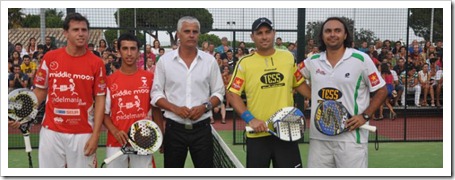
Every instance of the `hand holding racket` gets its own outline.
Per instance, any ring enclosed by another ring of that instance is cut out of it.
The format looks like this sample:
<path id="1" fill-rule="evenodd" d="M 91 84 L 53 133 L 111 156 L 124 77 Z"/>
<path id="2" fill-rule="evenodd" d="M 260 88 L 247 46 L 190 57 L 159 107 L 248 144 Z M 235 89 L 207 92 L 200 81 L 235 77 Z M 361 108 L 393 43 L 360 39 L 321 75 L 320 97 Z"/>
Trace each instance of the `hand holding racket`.
<path id="1" fill-rule="evenodd" d="M 161 131 L 155 122 L 149 120 L 143 119 L 145 120 L 140 120 L 132 124 L 129 130 L 128 135 L 128 143 L 125 143 L 121 150 L 110 157 L 105 159 L 101 166 L 102 168 L 106 164 L 108 164 L 117 158 L 125 154 L 149 155 L 157 151 L 160 147 L 162 143 L 163 137 Z"/>
<path id="2" fill-rule="evenodd" d="M 25 150 L 28 154 L 29 160 L 29 167 L 32 167 L 31 155 L 30 152 L 32 151 L 29 134 L 29 129 L 38 112 L 38 101 L 36 95 L 29 89 L 24 88 L 20 88 L 12 91 L 8 95 L 8 120 L 12 120 L 21 123 L 19 128 L 22 133 L 24 138 Z"/>
<path id="3" fill-rule="evenodd" d="M 294 107 L 286 107 L 279 110 L 266 121 L 266 124 L 268 128 L 268 132 L 284 141 L 297 141 L 303 137 L 304 129 L 304 116 L 302 112 L 298 109 Z M 246 125 L 246 131 L 250 133 L 254 133 L 254 129 Z"/>
<path id="4" fill-rule="evenodd" d="M 332 100 L 325 100 L 319 104 L 316 110 L 314 121 L 316 129 L 320 132 L 326 135 L 333 136 L 341 134 L 349 130 L 349 127 L 346 127 L 346 121 L 352 117 L 344 106 L 339 102 Z M 365 124 L 359 127 L 368 130 L 371 132 L 376 132 L 376 127 Z"/>

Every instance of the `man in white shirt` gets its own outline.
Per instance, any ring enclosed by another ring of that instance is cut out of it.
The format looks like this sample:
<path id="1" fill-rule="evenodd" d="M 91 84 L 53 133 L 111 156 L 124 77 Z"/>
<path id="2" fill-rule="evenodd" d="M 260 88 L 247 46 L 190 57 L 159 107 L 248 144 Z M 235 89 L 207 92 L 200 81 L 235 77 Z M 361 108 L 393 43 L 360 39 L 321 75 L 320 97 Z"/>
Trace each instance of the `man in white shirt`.
<path id="1" fill-rule="evenodd" d="M 224 86 L 218 64 L 213 56 L 197 49 L 200 24 L 196 18 L 187 16 L 182 18 L 178 21 L 177 30 L 177 35 L 180 40 L 180 46 L 175 50 L 165 54 L 161 57 L 156 66 L 153 86 L 151 94 L 152 97 L 151 104 L 165 110 L 164 116 L 166 121 L 164 140 L 164 168 L 183 168 L 189 149 L 191 156 L 195 168 L 208 168 L 213 167 L 213 144 L 211 132 L 210 119 L 212 115 L 212 108 L 218 106 L 223 101 L 223 97 L 225 93 Z"/>

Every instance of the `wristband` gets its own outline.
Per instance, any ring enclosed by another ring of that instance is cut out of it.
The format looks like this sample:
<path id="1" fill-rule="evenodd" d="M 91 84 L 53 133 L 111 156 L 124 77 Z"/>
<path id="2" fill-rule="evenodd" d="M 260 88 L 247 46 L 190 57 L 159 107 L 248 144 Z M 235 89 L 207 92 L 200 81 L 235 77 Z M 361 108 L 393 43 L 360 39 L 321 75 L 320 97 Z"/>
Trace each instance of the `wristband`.
<path id="1" fill-rule="evenodd" d="M 247 110 L 243 113 L 242 113 L 241 117 L 247 124 L 252 120 L 255 118 L 251 113 L 249 110 Z"/>

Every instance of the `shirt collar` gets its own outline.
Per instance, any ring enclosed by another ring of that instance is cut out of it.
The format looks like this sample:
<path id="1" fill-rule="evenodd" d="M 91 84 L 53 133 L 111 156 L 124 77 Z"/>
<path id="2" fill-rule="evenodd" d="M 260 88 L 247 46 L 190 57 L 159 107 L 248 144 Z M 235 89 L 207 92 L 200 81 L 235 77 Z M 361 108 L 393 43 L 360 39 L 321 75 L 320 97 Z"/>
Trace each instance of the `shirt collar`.
<path id="1" fill-rule="evenodd" d="M 172 59 L 175 60 L 181 59 L 178 52 L 179 52 L 179 48 L 175 49 L 177 50 L 173 50 L 173 51 L 169 53 L 172 53 Z M 202 60 L 203 59 L 202 56 L 202 51 L 198 49 L 197 52 L 196 58 L 194 59 L 198 59 Z"/>
<path id="2" fill-rule="evenodd" d="M 351 48 L 346 48 L 342 58 L 343 61 L 348 59 L 352 56 L 353 52 L 353 49 Z M 320 55 L 320 60 L 326 61 L 327 59 L 327 55 L 325 50 L 323 53 L 320 53 L 321 57 Z"/>

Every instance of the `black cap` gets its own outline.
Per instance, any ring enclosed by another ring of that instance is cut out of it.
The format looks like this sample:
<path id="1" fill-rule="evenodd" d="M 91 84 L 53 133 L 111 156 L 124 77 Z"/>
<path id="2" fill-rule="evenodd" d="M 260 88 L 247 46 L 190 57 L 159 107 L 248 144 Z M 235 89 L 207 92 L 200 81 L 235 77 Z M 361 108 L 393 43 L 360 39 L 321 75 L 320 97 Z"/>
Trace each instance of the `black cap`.
<path id="1" fill-rule="evenodd" d="M 252 32 L 253 32 L 259 28 L 259 27 L 263 25 L 268 25 L 272 30 L 273 28 L 273 23 L 268 19 L 264 17 L 260 17 L 262 18 L 258 18 L 257 21 L 256 19 L 252 25 Z"/>

